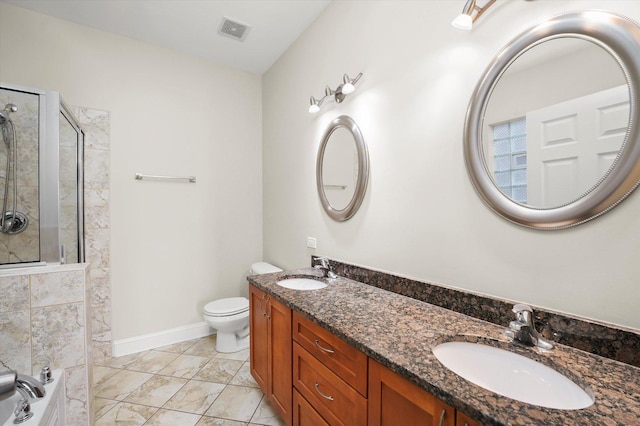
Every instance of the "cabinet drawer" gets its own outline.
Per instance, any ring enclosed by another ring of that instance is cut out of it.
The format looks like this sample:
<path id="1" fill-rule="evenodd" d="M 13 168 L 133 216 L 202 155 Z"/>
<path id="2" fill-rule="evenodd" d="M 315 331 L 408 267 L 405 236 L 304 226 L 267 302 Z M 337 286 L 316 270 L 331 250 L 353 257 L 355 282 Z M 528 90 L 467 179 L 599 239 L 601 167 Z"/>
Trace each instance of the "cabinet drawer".
<path id="1" fill-rule="evenodd" d="M 366 425 L 367 415 L 367 400 L 297 343 L 293 344 L 294 369 L 293 376 L 294 386 L 329 424 L 334 425 L 355 426 Z"/>
<path id="2" fill-rule="evenodd" d="M 482 426 L 480 422 L 477 421 L 472 419 L 465 414 L 459 411 L 456 414 L 456 426 Z"/>
<path id="3" fill-rule="evenodd" d="M 293 394 L 293 426 L 330 426 L 310 404 L 294 389 Z"/>
<path id="4" fill-rule="evenodd" d="M 293 339 L 362 395 L 367 397 L 367 356 L 320 326 L 294 311 L 293 322 Z"/>

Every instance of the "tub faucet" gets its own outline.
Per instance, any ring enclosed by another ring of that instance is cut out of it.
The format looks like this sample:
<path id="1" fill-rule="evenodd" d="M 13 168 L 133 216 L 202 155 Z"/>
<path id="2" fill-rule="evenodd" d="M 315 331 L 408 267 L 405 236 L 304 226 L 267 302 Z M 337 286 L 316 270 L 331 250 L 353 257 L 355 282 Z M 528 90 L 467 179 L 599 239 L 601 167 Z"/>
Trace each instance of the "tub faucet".
<path id="1" fill-rule="evenodd" d="M 321 258 L 317 258 L 318 263 L 314 266 L 314 268 L 322 270 L 324 274 L 323 276 L 326 278 L 336 278 L 338 277 L 336 273 L 331 270 L 331 266 L 328 258 L 324 257 L 319 257 Z"/>
<path id="2" fill-rule="evenodd" d="M 30 376 L 22 374 L 17 374 L 17 383 L 16 385 L 18 390 L 23 390 L 29 398 L 29 401 L 33 401 L 42 398 L 46 395 L 46 391 L 44 385 L 38 380 Z"/>
<path id="3" fill-rule="evenodd" d="M 14 394 L 16 389 L 17 381 L 17 374 L 14 370 L 11 370 L 0 373 L 0 400 L 6 399 Z"/>
<path id="4" fill-rule="evenodd" d="M 516 320 L 510 322 L 509 329 L 505 330 L 505 335 L 511 338 L 515 341 L 530 346 L 536 346 L 540 348 L 549 350 L 553 348 L 553 344 L 549 341 L 545 339 L 539 334 L 535 328 L 533 317 L 533 311 L 530 306 L 523 304 L 515 304 L 512 310 L 516 316 Z"/>

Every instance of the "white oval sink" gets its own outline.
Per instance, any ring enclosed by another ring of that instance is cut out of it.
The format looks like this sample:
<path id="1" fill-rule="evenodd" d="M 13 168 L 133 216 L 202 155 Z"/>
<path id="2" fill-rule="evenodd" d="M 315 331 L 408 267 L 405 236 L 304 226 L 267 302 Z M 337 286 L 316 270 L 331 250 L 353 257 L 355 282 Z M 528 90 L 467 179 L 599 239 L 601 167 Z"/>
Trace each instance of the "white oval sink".
<path id="1" fill-rule="evenodd" d="M 543 407 L 568 410 L 585 408 L 591 406 L 595 400 L 580 387 L 564 375 L 540 363 L 509 351 L 494 347 L 475 343 L 463 342 L 448 342 L 440 344 L 433 348 L 433 352 L 437 359 L 446 367 L 467 380 L 477 385 L 501 395 L 523 402 Z"/>
<path id="2" fill-rule="evenodd" d="M 315 290 L 323 288 L 327 286 L 327 284 L 321 281 L 305 278 L 289 278 L 278 281 L 277 280 L 277 284 L 283 287 L 296 290 Z"/>

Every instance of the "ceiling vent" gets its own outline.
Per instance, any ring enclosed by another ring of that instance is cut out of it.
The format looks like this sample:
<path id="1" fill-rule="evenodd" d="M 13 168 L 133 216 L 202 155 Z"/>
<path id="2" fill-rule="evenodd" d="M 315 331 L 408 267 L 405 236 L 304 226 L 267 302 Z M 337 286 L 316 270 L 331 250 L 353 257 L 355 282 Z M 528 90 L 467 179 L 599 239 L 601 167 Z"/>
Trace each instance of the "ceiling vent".
<path id="1" fill-rule="evenodd" d="M 224 17 L 218 30 L 218 33 L 223 35 L 234 39 L 240 41 L 244 41 L 251 27 L 249 25 L 238 22 L 230 19 L 226 17 Z"/>

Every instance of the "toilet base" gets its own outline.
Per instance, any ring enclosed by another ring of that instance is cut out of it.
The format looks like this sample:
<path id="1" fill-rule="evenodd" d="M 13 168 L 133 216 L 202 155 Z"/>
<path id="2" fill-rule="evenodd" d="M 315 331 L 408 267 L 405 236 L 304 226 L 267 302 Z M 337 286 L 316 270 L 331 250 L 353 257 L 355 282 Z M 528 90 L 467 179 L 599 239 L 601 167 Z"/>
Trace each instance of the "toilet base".
<path id="1" fill-rule="evenodd" d="M 250 338 L 249 340 L 248 327 L 247 329 L 247 333 L 240 333 L 245 337 L 239 336 L 235 333 L 231 333 L 218 331 L 216 339 L 216 351 L 223 353 L 232 353 L 247 349 L 249 348 Z"/>

